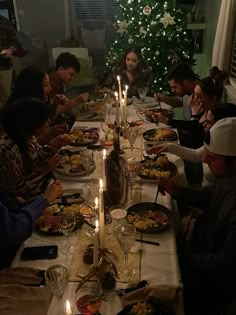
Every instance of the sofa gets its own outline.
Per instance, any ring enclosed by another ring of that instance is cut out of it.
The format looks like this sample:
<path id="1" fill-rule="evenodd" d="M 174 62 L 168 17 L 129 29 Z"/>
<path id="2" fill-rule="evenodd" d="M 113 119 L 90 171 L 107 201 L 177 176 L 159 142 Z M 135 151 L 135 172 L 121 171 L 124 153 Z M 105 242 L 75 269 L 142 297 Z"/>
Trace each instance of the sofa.
<path id="1" fill-rule="evenodd" d="M 36 65 L 43 70 L 48 70 L 49 66 L 49 58 L 48 49 L 46 44 L 43 40 L 39 38 L 36 38 L 30 39 L 24 32 L 20 31 L 18 32 L 17 33 L 17 38 L 19 42 L 21 45 L 22 49 L 16 52 L 13 57 L 12 55 L 13 72 L 14 78 L 15 79 L 21 71 L 22 70 L 26 67 L 30 66 L 31 65 Z"/>

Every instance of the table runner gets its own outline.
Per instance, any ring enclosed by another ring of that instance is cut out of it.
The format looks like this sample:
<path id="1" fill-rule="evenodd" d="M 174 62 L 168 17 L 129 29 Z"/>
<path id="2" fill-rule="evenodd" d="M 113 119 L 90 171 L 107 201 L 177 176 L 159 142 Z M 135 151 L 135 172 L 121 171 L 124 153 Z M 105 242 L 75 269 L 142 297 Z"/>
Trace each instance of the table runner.
<path id="1" fill-rule="evenodd" d="M 78 276 L 84 275 L 88 274 L 91 269 L 91 265 L 88 265 L 83 262 L 83 256 L 88 245 L 93 243 L 93 238 L 89 237 L 81 240 L 79 236 L 75 248 L 71 262 L 69 267 L 70 281 L 78 281 L 80 280 Z M 116 259 L 109 255 L 112 259 L 116 266 L 119 273 L 119 263 L 124 264 L 124 254 L 117 241 L 113 234 L 108 233 L 105 230 L 105 245 L 108 249 L 112 249 L 116 254 L 118 259 Z M 138 282 L 140 279 L 140 275 L 141 253 L 137 247 L 137 251 L 129 253 L 128 262 L 130 267 L 136 270 L 136 275 L 130 280 L 133 282 Z M 127 282 L 125 278 L 120 278 L 116 280 L 119 282 Z M 85 226 L 83 226 L 81 232 L 81 233 L 85 234 Z"/>

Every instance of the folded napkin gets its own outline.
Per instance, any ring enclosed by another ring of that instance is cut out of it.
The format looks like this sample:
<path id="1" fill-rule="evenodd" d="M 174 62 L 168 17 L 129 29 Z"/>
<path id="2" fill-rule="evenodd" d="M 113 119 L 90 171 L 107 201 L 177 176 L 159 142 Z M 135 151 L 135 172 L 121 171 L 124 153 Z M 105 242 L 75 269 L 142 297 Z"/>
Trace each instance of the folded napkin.
<path id="1" fill-rule="evenodd" d="M 8 285 L 0 285 L 0 314 L 3 315 L 46 315 L 49 307 L 51 297 L 51 293 L 47 287 L 28 287 L 20 285 L 10 284 Z"/>
<path id="2" fill-rule="evenodd" d="M 13 268 L 7 268 L 0 271 L 0 285 L 11 284 L 15 284 L 33 286 L 39 286 L 43 284 L 44 282 L 44 270 L 34 269 L 35 268 L 21 267 L 17 267 Z"/>
<path id="3" fill-rule="evenodd" d="M 152 301 L 156 302 L 166 308 L 171 309 L 175 308 L 175 307 L 177 300 L 177 296 L 178 288 L 177 288 L 173 286 L 159 285 L 155 285 L 157 286 L 147 286 L 143 288 L 133 291 L 121 297 L 121 300 L 123 307 L 142 301 L 149 300 L 147 299 L 152 299 Z"/>

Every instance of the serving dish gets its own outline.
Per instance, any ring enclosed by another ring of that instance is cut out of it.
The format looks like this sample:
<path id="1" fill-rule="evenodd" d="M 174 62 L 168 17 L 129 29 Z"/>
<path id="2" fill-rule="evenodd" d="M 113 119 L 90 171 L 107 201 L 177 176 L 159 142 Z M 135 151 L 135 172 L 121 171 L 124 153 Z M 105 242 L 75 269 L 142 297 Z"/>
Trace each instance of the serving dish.
<path id="1" fill-rule="evenodd" d="M 144 132 L 143 135 L 144 140 L 154 142 L 173 141 L 177 140 L 177 133 L 171 129 L 169 128 L 156 128 L 154 129 L 150 129 Z"/>
<path id="2" fill-rule="evenodd" d="M 176 175 L 177 173 L 177 168 L 175 164 L 169 161 L 167 157 L 162 155 L 161 156 L 157 156 L 153 159 L 147 159 L 140 161 L 141 166 L 138 175 L 143 178 L 146 179 L 151 179 L 156 180 L 157 178 L 164 177 L 172 177 Z"/>
<path id="3" fill-rule="evenodd" d="M 127 220 L 129 224 L 133 224 L 139 232 L 146 233 L 158 233 L 168 228 L 170 223 L 170 212 L 167 208 L 162 205 L 157 203 L 147 202 L 141 202 L 143 203 L 138 203 L 131 206 L 127 209 Z"/>

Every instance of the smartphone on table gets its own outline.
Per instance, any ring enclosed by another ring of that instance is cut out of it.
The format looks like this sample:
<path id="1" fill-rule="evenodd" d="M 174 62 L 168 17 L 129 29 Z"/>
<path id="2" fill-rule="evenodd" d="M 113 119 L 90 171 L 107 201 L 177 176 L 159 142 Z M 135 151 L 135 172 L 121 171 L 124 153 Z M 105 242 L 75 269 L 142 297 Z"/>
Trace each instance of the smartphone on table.
<path id="1" fill-rule="evenodd" d="M 57 258 L 58 250 L 58 246 L 56 245 L 49 245 L 47 246 L 42 246 L 26 247 L 22 250 L 21 257 L 22 260 L 29 260 L 48 259 L 53 259 Z"/>

